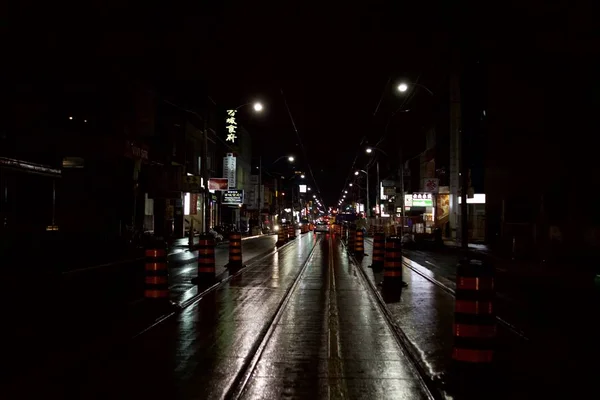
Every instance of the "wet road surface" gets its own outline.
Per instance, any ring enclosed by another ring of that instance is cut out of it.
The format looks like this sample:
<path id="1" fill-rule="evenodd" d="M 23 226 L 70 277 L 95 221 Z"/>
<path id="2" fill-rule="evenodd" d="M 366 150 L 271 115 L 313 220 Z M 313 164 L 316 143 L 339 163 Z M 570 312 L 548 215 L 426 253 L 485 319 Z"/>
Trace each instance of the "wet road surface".
<path id="1" fill-rule="evenodd" d="M 161 315 L 172 310 L 147 304 L 140 297 L 143 293 L 143 263 L 138 265 L 123 265 L 89 268 L 64 274 L 60 282 L 47 282 L 45 292 L 31 288 L 31 281 L 22 281 L 17 284 L 18 295 L 7 297 L 3 304 L 3 328 L 0 334 L 3 343 L 11 344 L 3 353 L 3 362 L 9 366 L 0 377 L 0 386 L 6 381 L 12 381 L 17 376 L 30 375 L 34 370 L 43 371 L 52 370 L 58 373 L 95 353 L 101 352 L 112 346 L 114 342 L 129 338 L 151 324 Z M 178 302 L 193 298 L 198 294 L 198 287 L 189 281 L 197 274 L 197 251 L 177 251 L 169 257 L 170 269 L 170 289 L 173 302 Z M 242 241 L 244 263 L 249 264 L 275 249 L 276 235 L 266 235 Z M 228 275 L 225 265 L 228 261 L 228 245 L 221 245 L 216 248 L 216 268 L 219 280 Z M 123 269 L 140 271 L 128 275 L 120 273 Z M 122 296 L 126 291 L 129 299 Z"/>
<path id="2" fill-rule="evenodd" d="M 244 398 L 427 398 L 417 375 L 403 354 L 369 290 L 341 250 L 340 244 L 323 235 L 301 234 L 293 243 L 260 261 L 169 320 L 124 346 L 97 359 L 90 360 L 66 371 L 46 371 L 42 374 L 13 382 L 11 392 L 0 393 L 0 398 L 100 398 L 189 399 Z"/>

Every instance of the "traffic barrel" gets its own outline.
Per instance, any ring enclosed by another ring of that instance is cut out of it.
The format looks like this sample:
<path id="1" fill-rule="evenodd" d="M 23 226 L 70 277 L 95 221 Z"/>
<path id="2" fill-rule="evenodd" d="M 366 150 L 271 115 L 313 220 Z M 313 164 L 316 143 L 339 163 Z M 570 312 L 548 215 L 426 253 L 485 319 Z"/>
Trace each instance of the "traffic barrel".
<path id="1" fill-rule="evenodd" d="M 213 235 L 209 234 L 204 234 L 199 236 L 198 251 L 198 276 L 192 279 L 192 284 L 209 283 L 213 283 L 216 278 L 216 260 L 215 249 L 216 243 Z"/>
<path id="2" fill-rule="evenodd" d="M 234 270 L 238 269 L 242 267 L 242 237 L 241 233 L 236 232 L 232 232 L 229 236 L 229 262 L 227 266 L 230 270 Z"/>
<path id="3" fill-rule="evenodd" d="M 277 235 L 278 233 L 278 239 L 276 243 L 276 246 L 281 246 L 286 243 L 287 239 L 287 228 L 284 224 L 280 225 Z"/>
<path id="4" fill-rule="evenodd" d="M 349 229 L 348 231 L 348 235 L 347 246 L 351 253 L 355 251 L 356 241 L 356 230 L 354 229 Z"/>
<path id="5" fill-rule="evenodd" d="M 385 248 L 385 234 L 381 232 L 374 233 L 372 256 L 372 264 L 370 267 L 375 271 L 379 271 L 384 268 Z"/>
<path id="6" fill-rule="evenodd" d="M 169 300 L 169 285 L 167 253 L 167 243 L 157 240 L 149 244 L 148 248 L 145 249 L 145 286 L 144 297 L 148 299 Z"/>
<path id="7" fill-rule="evenodd" d="M 398 289 L 406 285 L 402 280 L 402 251 L 401 244 L 402 246 L 401 237 L 393 236 L 387 239 L 385 244 L 384 267 L 384 274 L 383 281 L 384 287 L 391 289 Z"/>
<path id="8" fill-rule="evenodd" d="M 454 344 L 452 356 L 453 360 L 460 366 L 466 365 L 478 368 L 491 365 L 493 360 L 495 340 L 497 331 L 495 309 L 495 288 L 494 269 L 491 264 L 467 257 L 460 260 L 457 269 L 456 279 L 454 323 L 453 327 L 454 337 Z"/>
<path id="9" fill-rule="evenodd" d="M 362 229 L 358 229 L 357 228 L 356 233 L 354 252 L 355 255 L 360 257 L 364 256 L 364 233 Z"/>
<path id="10" fill-rule="evenodd" d="M 292 240 L 296 238 L 295 229 L 295 227 L 293 223 L 290 223 L 288 227 L 288 236 L 290 240 Z"/>

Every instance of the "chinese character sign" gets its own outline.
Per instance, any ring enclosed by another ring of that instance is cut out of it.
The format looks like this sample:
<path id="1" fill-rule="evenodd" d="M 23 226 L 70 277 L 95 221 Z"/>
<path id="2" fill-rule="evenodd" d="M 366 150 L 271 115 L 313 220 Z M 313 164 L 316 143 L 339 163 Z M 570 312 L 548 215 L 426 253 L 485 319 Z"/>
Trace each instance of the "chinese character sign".
<path id="1" fill-rule="evenodd" d="M 227 110 L 226 127 L 226 141 L 234 143 L 237 138 L 236 134 L 237 130 L 237 123 L 235 117 L 237 110 Z"/>
<path id="2" fill-rule="evenodd" d="M 431 193 L 413 193 L 412 196 L 412 205 L 415 207 L 431 207 L 433 206 L 433 202 L 432 195 Z"/>

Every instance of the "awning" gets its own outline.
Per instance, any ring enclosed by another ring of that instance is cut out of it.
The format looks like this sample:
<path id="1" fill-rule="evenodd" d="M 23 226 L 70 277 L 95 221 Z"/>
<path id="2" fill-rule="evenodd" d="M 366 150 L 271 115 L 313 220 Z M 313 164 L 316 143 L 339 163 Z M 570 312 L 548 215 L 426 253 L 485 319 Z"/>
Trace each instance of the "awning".
<path id="1" fill-rule="evenodd" d="M 61 177 L 61 170 L 53 168 L 43 165 L 21 160 L 3 157 L 0 157 L 0 167 L 4 167 L 16 170 L 27 173 L 56 177 Z"/>

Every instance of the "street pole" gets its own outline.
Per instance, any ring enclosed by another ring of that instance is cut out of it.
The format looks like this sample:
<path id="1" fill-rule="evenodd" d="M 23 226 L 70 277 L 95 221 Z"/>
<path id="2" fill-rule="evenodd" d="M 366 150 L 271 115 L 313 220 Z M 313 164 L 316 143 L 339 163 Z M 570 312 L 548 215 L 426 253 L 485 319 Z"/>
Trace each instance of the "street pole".
<path id="1" fill-rule="evenodd" d="M 379 216 L 381 216 L 380 196 L 380 190 L 379 171 L 379 163 L 377 160 L 376 167 L 376 176 L 377 186 L 376 191 L 377 189 L 376 196 L 376 218 L 377 216 L 377 211 L 379 212 Z"/>
<path id="2" fill-rule="evenodd" d="M 204 120 L 204 129 L 203 160 L 202 165 L 204 185 L 204 223 L 204 227 L 205 233 L 209 234 L 210 224 L 210 193 L 208 187 L 209 179 L 208 162 L 208 122 L 209 112 L 208 108 L 207 108 Z"/>
<path id="3" fill-rule="evenodd" d="M 402 238 L 404 234 L 405 214 L 405 207 L 404 200 L 405 202 L 404 183 L 404 164 L 402 154 L 402 149 L 400 149 L 400 173 L 401 195 L 401 203 L 400 201 L 401 207 L 401 236 Z"/>
<path id="4" fill-rule="evenodd" d="M 370 202 L 369 195 L 369 170 L 367 167 L 366 174 L 366 186 L 367 184 L 366 193 L 367 197 L 366 201 L 367 213 L 365 214 L 367 218 L 371 216 Z"/>
<path id="5" fill-rule="evenodd" d="M 262 158 L 263 157 L 259 156 L 259 167 L 258 188 L 258 211 L 259 227 L 262 234 L 263 226 L 263 225 L 261 213 L 262 206 L 261 199 L 262 177 Z"/>

